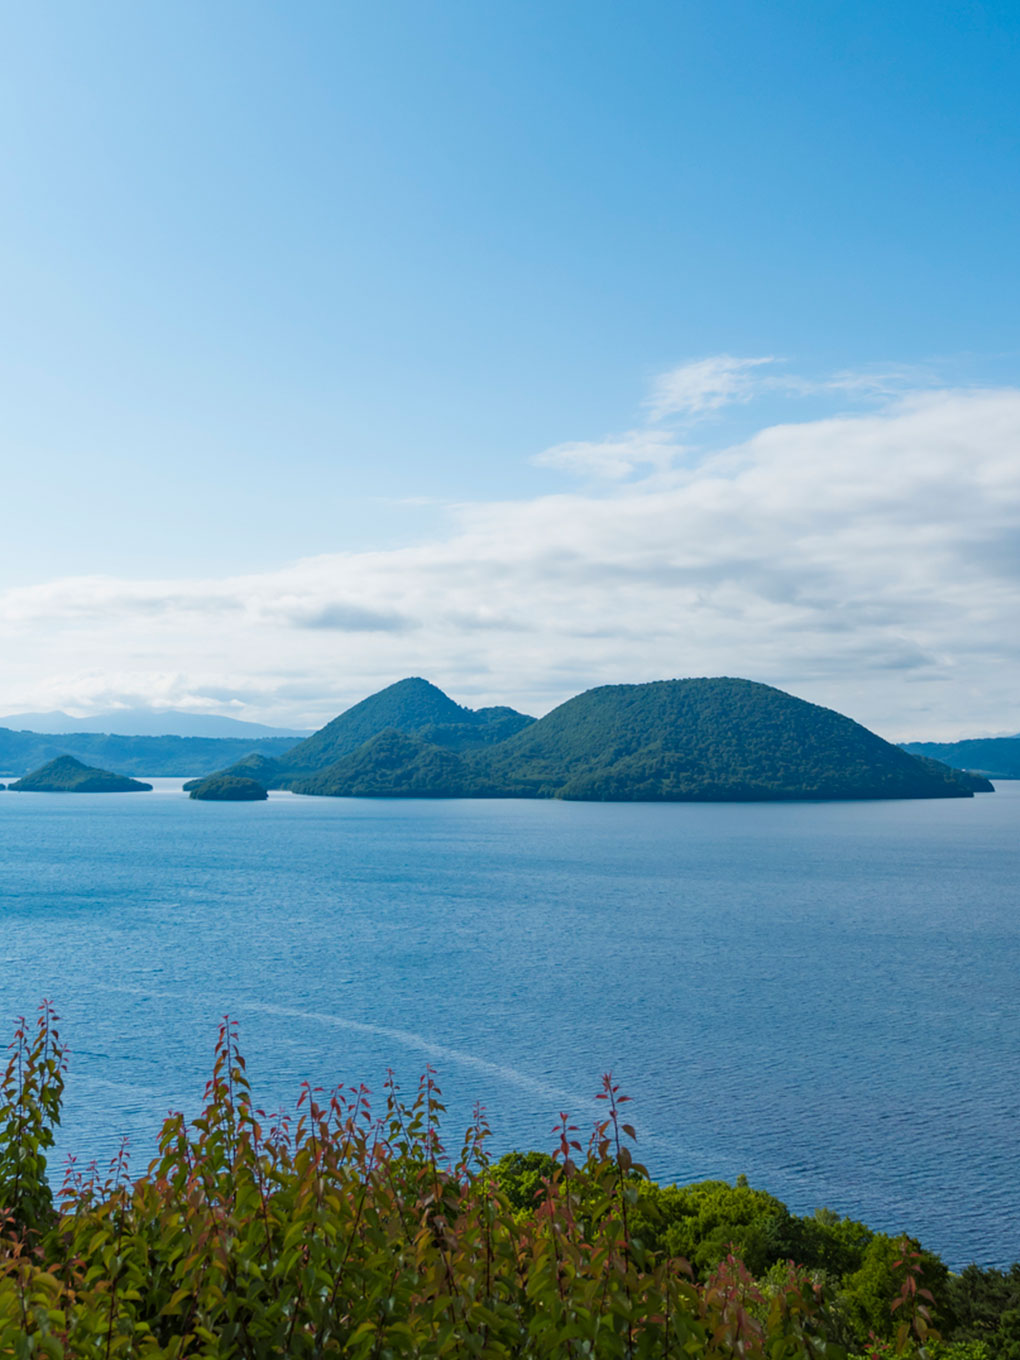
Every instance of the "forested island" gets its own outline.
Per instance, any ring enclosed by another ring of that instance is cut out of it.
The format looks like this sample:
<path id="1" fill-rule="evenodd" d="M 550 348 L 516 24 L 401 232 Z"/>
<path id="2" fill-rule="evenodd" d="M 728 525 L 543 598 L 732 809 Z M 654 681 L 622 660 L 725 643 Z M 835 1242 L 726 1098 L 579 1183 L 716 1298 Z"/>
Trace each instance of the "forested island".
<path id="1" fill-rule="evenodd" d="M 8 786 L 11 791 L 38 792 L 111 793 L 151 791 L 151 784 L 107 771 L 85 765 L 74 757 L 66 755 L 55 758 L 39 769 Z"/>
<path id="2" fill-rule="evenodd" d="M 45 1161 L 61 1114 L 66 1054 L 52 1011 L 44 1004 L 34 1029 L 22 1022 L 13 1041 L 0 1096 L 0 1353 L 65 1360 L 110 1356 L 178 1360 L 184 1357 L 383 1357 L 581 1360 L 835 1360 L 896 1355 L 905 1360 L 1014 1360 L 1020 1352 L 1020 1264 L 1004 1270 L 971 1265 L 956 1274 L 906 1230 L 886 1234 L 824 1208 L 802 1217 L 746 1180 L 657 1185 L 635 1158 L 640 1143 L 624 1096 L 607 1075 L 598 1093 L 601 1112 L 589 1138 L 561 1115 L 548 1152 L 522 1152 L 490 1160 L 484 1115 L 446 1147 L 441 1092 L 431 1067 L 408 1099 L 389 1078 L 376 1100 L 364 1085 L 303 1093 L 296 1116 L 264 1117 L 250 1088 L 234 1024 L 223 1022 L 203 1108 L 193 1121 L 172 1112 L 162 1127 L 157 1160 L 132 1179 L 123 1150 L 107 1175 L 71 1166 L 58 1204 Z"/>
<path id="3" fill-rule="evenodd" d="M 600 687 L 576 696 L 538 721 L 508 708 L 465 709 L 423 678 L 405 679 L 367 698 L 277 758 L 253 753 L 223 773 L 253 779 L 264 787 L 322 796 L 467 798 L 552 798 L 595 801 L 767 801 L 966 797 L 993 790 L 988 780 L 903 751 L 846 717 L 763 684 L 732 678 L 678 680 Z"/>
<path id="4" fill-rule="evenodd" d="M 209 801 L 261 801 L 267 799 L 268 795 L 266 789 L 254 779 L 223 774 L 210 776 L 198 781 L 190 781 L 187 787 L 192 799 Z"/>

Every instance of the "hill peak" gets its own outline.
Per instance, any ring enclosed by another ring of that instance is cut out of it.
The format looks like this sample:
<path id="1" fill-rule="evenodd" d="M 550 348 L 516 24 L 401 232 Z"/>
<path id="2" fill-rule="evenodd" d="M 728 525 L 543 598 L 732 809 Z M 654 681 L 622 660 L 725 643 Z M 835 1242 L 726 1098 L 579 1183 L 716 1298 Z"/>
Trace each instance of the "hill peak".
<path id="1" fill-rule="evenodd" d="M 92 769 L 86 764 L 70 754 L 66 754 L 56 757 L 34 772 L 35 775 L 45 775 L 49 776 L 66 772 L 77 772 Z"/>
<path id="2" fill-rule="evenodd" d="M 458 704 L 437 686 L 420 676 L 411 676 L 395 682 L 360 701 L 286 754 L 287 769 L 298 771 L 318 770 L 349 754 L 382 731 L 389 729 L 402 733 L 483 728 L 494 721 Z M 495 717 L 506 718 L 503 710 Z"/>
<path id="3" fill-rule="evenodd" d="M 394 682 L 360 702 L 365 703 L 381 699 L 385 696 L 424 699 L 446 707 L 451 706 L 460 712 L 460 707 L 434 683 L 420 676 L 410 676 Z"/>

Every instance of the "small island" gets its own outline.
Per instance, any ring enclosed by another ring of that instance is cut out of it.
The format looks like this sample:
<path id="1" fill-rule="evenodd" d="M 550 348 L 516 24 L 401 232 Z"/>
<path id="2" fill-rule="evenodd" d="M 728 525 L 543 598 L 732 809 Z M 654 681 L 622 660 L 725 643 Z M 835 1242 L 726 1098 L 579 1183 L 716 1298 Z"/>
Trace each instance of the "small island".
<path id="1" fill-rule="evenodd" d="M 192 781 L 183 787 L 189 791 L 191 799 L 217 801 L 249 801 L 264 800 L 268 798 L 267 790 L 253 778 L 229 775 L 213 775 L 198 781 Z"/>
<path id="2" fill-rule="evenodd" d="M 10 791 L 47 792 L 104 793 L 151 791 L 151 784 L 86 765 L 70 755 L 64 755 L 56 758 L 40 768 L 9 785 Z"/>

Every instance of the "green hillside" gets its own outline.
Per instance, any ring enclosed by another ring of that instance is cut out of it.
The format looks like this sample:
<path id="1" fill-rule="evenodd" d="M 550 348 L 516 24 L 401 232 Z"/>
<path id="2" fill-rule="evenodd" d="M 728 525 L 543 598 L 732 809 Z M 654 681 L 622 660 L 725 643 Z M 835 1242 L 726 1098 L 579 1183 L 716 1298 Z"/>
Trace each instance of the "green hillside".
<path id="1" fill-rule="evenodd" d="M 505 740 L 534 723 L 533 718 L 508 707 L 492 707 L 473 711 L 463 710 L 471 716 L 467 720 L 454 723 L 430 724 L 414 731 L 424 740 L 452 750 L 463 751 L 496 744 Z"/>
<path id="2" fill-rule="evenodd" d="M 1020 737 L 969 739 L 950 743 L 922 742 L 905 743 L 902 748 L 915 755 L 928 757 L 939 761 L 955 769 L 975 771 L 992 778 L 1007 779 L 1020 779 Z"/>
<path id="3" fill-rule="evenodd" d="M 151 791 L 152 785 L 103 770 L 87 766 L 71 756 L 65 755 L 53 759 L 41 768 L 10 785 L 10 790 L 34 792 L 72 792 L 81 793 Z"/>
<path id="4" fill-rule="evenodd" d="M 393 733 L 350 752 L 313 776 L 292 778 L 294 792 L 334 796 L 543 797 L 599 801 L 718 801 L 970 797 L 976 781 L 935 762 L 921 761 L 845 717 L 762 684 L 721 677 L 602 687 L 583 693 L 497 744 L 450 752 L 424 739 L 396 741 Z"/>
<path id="5" fill-rule="evenodd" d="M 295 793 L 332 796 L 385 797 L 463 797 L 473 778 L 472 772 L 459 755 L 427 741 L 416 735 L 387 729 L 322 771 L 292 782 L 290 786 Z"/>

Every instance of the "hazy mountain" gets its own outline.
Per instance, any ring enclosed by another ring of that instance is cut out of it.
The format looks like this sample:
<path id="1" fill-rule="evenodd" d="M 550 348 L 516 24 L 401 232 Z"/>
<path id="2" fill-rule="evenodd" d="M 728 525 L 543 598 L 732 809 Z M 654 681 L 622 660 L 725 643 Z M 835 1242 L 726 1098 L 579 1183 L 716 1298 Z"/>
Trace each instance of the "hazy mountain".
<path id="1" fill-rule="evenodd" d="M 131 774 L 151 776 L 200 776 L 214 772 L 252 752 L 261 752 L 268 756 L 282 755 L 296 743 L 293 738 L 236 739 L 169 736 L 130 736 L 84 733 L 46 735 L 0 728 L 0 774 L 20 774 L 34 769 L 61 754 L 68 754 Z"/>
<path id="2" fill-rule="evenodd" d="M 308 730 L 279 728 L 217 715 L 200 714 L 172 709 L 125 708 L 85 718 L 76 718 L 62 712 L 23 713 L 0 717 L 0 727 L 46 735 L 59 735 L 79 733 L 103 733 L 117 735 L 164 736 L 249 739 L 274 738 L 303 738 L 309 735 Z"/>
<path id="3" fill-rule="evenodd" d="M 1020 779 L 1020 738 L 1014 737 L 967 739 L 949 743 L 927 742 L 903 743 L 903 749 L 915 755 L 933 758 L 956 769 L 976 771 L 991 778 L 1010 779 Z"/>
<path id="4" fill-rule="evenodd" d="M 453 743 L 430 740 L 430 734 L 453 728 L 467 735 L 479 720 L 422 679 L 403 681 L 360 703 L 274 763 L 251 757 L 233 771 L 301 793 L 342 796 L 539 797 L 609 801 L 687 801 L 968 797 L 991 786 L 931 760 L 920 760 L 841 715 L 764 685 L 740 679 L 718 678 L 607 686 L 588 691 L 498 741 Z"/>

